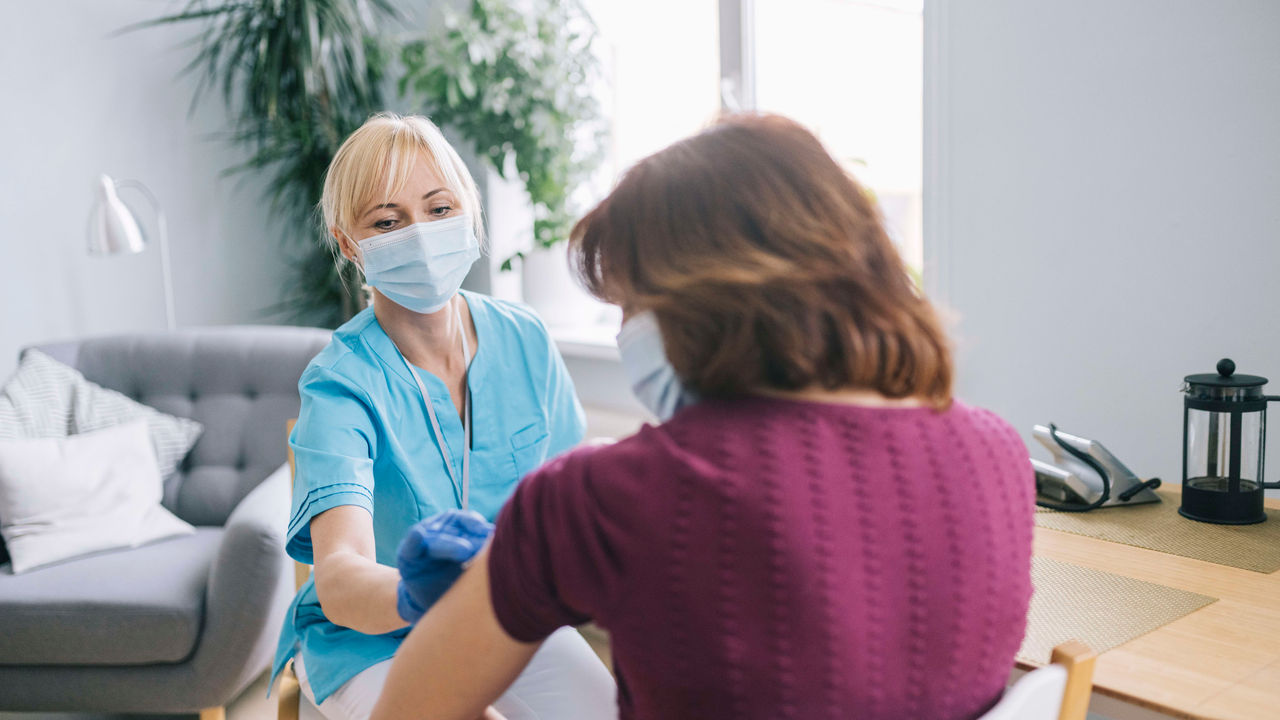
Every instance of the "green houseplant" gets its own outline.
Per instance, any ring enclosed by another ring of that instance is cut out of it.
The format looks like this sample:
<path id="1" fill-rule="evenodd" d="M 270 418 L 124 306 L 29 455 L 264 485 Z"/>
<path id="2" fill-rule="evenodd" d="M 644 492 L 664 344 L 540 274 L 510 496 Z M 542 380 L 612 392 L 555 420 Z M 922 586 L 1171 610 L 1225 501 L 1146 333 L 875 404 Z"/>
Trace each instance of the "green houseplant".
<path id="1" fill-rule="evenodd" d="M 388 63 L 396 53 L 377 28 L 379 23 L 401 17 L 390 0 L 191 0 L 180 12 L 126 28 L 130 30 L 173 23 L 203 23 L 203 31 L 192 41 L 198 51 L 185 70 L 200 76 L 192 106 L 209 92 L 218 89 L 233 118 L 228 138 L 248 151 L 247 161 L 227 169 L 227 173 L 264 173 L 273 189 L 269 200 L 279 223 L 279 238 L 295 270 L 278 310 L 296 321 L 336 328 L 365 305 L 358 271 L 348 264 L 339 264 L 322 242 L 316 210 L 326 168 L 342 141 L 372 114 L 385 108 Z"/>
<path id="2" fill-rule="evenodd" d="M 366 305 L 358 269 L 338 261 L 322 239 L 316 209 L 326 168 L 343 140 L 373 114 L 386 109 L 399 58 L 404 71 L 398 82 L 400 93 L 439 123 L 456 131 L 505 177 L 509 155 L 535 206 L 535 243 L 548 247 L 566 236 L 573 217 L 569 193 L 589 172 L 598 158 L 599 111 L 588 89 L 599 71 L 589 48 L 594 27 L 577 0 L 531 0 L 531 14 L 517 11 L 510 0 L 472 0 L 467 13 L 447 13 L 442 33 L 436 39 L 397 42 L 387 26 L 403 20 L 394 0 L 190 0 L 180 12 L 128 27 L 125 31 L 173 23 L 200 23 L 203 31 L 192 40 L 198 51 L 185 70 L 199 76 L 192 107 L 210 92 L 218 90 L 233 119 L 226 137 L 247 150 L 249 158 L 226 172 L 265 174 L 273 190 L 269 201 L 280 224 L 280 240 L 295 270 L 277 310 L 300 322 L 335 328 Z"/>
<path id="3" fill-rule="evenodd" d="M 414 93 L 431 117 L 472 144 L 480 156 L 505 178 L 513 169 L 527 189 L 534 208 L 534 246 L 549 247 L 566 238 L 576 213 L 572 195 L 598 165 L 604 132 L 599 105 L 592 90 L 600 78 L 599 62 L 591 47 L 596 27 L 578 0 L 533 0 L 521 4 L 505 0 L 471 0 L 464 12 L 446 12 L 443 31 L 430 39 L 406 43 L 401 52 L 405 72 L 398 83 L 402 94 Z M 502 263 L 507 270 L 519 253 Z"/>

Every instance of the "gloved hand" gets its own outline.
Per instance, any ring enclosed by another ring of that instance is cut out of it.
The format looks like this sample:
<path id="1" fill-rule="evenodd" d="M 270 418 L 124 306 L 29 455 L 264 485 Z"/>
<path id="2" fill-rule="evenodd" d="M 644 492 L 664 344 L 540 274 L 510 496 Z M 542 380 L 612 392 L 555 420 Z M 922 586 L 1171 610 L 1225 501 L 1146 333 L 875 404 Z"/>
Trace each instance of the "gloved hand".
<path id="1" fill-rule="evenodd" d="M 447 510 L 413 525 L 398 547 L 397 562 L 401 577 L 397 593 L 397 609 L 401 617 L 411 623 L 416 623 L 431 605 L 436 602 L 461 574 L 464 563 L 478 553 L 493 530 L 493 526 L 475 511 Z"/>

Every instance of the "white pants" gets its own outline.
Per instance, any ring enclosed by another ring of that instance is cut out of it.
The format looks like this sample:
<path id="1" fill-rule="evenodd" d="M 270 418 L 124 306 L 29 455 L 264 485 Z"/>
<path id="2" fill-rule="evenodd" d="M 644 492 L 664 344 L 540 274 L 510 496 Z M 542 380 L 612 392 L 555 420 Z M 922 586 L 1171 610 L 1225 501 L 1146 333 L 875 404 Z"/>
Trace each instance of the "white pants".
<path id="1" fill-rule="evenodd" d="M 564 627 L 549 636 L 513 684 L 493 705 L 509 720 L 600 720 L 617 717 L 615 684 L 607 670 L 576 629 Z M 385 660 L 366 669 L 354 677 L 316 706 L 327 720 L 367 720 L 384 686 L 392 660 Z M 315 705 L 315 699 L 299 653 L 294 659 L 295 672 L 304 695 Z"/>

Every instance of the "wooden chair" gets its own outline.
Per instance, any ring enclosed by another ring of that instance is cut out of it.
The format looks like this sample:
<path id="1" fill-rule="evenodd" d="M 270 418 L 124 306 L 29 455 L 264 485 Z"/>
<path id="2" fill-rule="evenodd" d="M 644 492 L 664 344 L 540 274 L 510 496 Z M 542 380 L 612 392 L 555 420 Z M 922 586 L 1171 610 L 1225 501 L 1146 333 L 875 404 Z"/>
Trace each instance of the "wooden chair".
<path id="1" fill-rule="evenodd" d="M 302 699 L 301 690 L 291 658 L 281 672 L 278 693 L 278 720 L 299 720 Z M 294 561 L 295 589 L 300 589 L 310 575 L 311 566 Z M 293 450 L 288 446 L 287 455 L 292 482 L 295 471 L 295 460 Z M 291 419 L 286 424 L 286 441 L 291 434 L 297 419 Z"/>
<path id="2" fill-rule="evenodd" d="M 1050 663 L 1023 676 L 1009 689 L 997 705 L 982 716 L 981 720 L 1085 720 L 1092 688 L 1092 679 L 1096 655 L 1083 643 L 1073 640 L 1054 647 Z"/>

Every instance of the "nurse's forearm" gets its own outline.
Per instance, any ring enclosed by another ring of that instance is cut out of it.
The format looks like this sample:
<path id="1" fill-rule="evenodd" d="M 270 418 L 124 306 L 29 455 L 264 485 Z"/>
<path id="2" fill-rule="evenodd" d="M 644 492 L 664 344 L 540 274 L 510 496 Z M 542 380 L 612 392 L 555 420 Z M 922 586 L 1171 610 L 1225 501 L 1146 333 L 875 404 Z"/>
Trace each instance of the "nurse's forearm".
<path id="1" fill-rule="evenodd" d="M 525 668 L 542 643 L 522 643 L 510 637 L 497 619 L 490 594 L 488 552 L 486 547 L 460 578 L 422 618 L 397 651 L 370 720 L 471 720 L 506 690 Z"/>
<path id="2" fill-rule="evenodd" d="M 366 634 L 381 634 L 404 627 L 408 624 L 399 615 L 397 609 L 397 589 L 400 577 L 397 569 L 379 564 L 357 553 L 339 550 L 328 554 L 315 566 L 315 582 L 317 594 L 325 616 L 334 623 Z"/>

